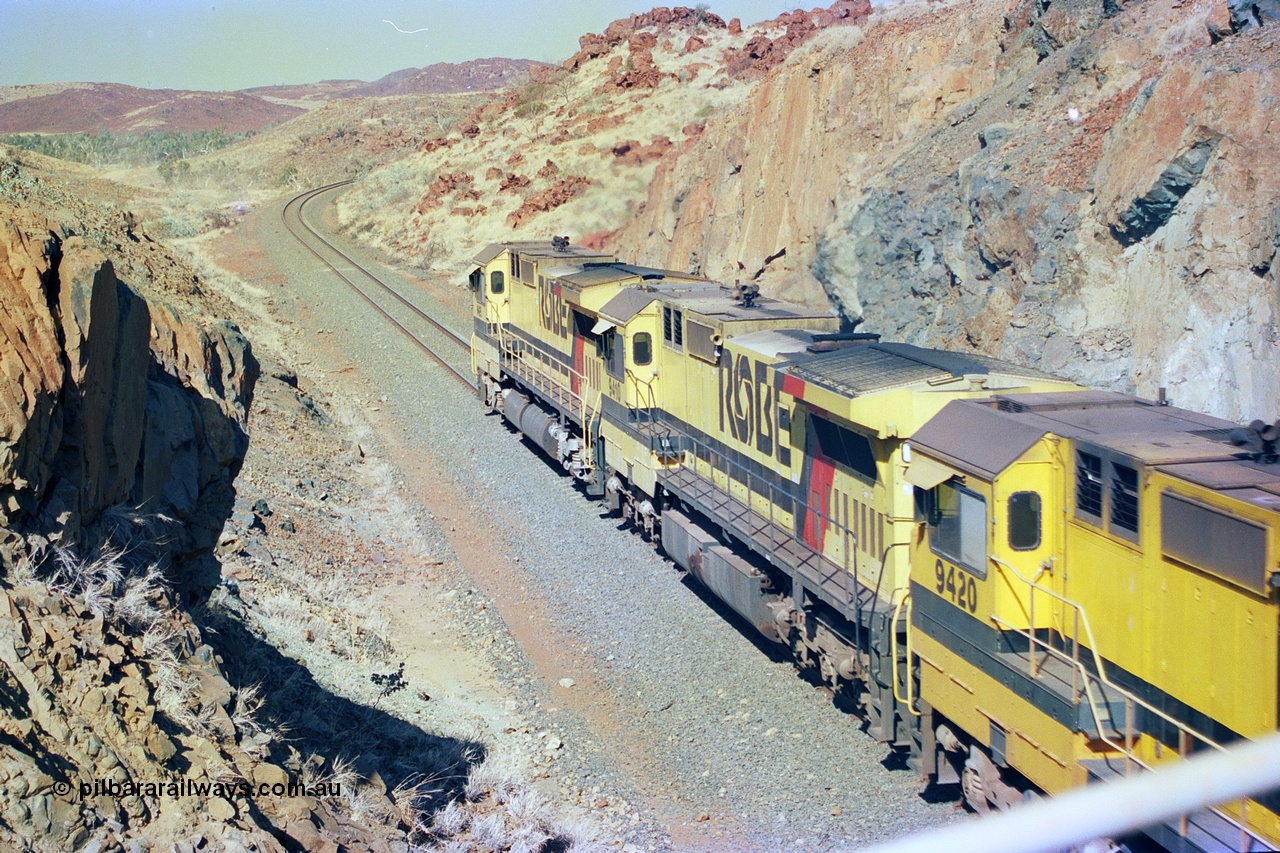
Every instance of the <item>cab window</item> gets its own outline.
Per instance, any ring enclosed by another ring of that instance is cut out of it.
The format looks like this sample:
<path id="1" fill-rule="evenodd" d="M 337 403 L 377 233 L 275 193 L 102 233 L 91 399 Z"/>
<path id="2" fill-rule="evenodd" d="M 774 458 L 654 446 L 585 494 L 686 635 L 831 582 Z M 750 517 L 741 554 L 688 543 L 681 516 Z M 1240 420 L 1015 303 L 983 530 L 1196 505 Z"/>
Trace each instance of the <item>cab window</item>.
<path id="1" fill-rule="evenodd" d="M 623 379 L 623 357 L 624 353 L 622 336 L 618 334 L 617 329 L 609 329 L 600 337 L 600 349 L 604 362 L 606 373 L 616 379 Z"/>
<path id="2" fill-rule="evenodd" d="M 950 483 L 943 483 L 928 492 L 926 511 L 930 545 L 934 552 L 967 569 L 980 578 L 986 576 L 986 510 L 984 498 Z"/>
<path id="3" fill-rule="evenodd" d="M 649 365 L 652 361 L 652 337 L 650 333 L 646 332 L 639 332 L 633 337 L 632 348 L 632 353 L 633 361 L 636 365 L 641 366 Z"/>
<path id="4" fill-rule="evenodd" d="M 1041 541 L 1041 497 L 1036 491 L 1015 492 L 1008 500 L 1008 533 L 1009 547 L 1014 550 L 1024 551 L 1038 548 Z"/>
<path id="5" fill-rule="evenodd" d="M 490 290 L 492 294 L 500 294 L 504 292 L 505 288 L 505 279 L 504 274 L 500 271 L 493 271 L 490 276 Z"/>

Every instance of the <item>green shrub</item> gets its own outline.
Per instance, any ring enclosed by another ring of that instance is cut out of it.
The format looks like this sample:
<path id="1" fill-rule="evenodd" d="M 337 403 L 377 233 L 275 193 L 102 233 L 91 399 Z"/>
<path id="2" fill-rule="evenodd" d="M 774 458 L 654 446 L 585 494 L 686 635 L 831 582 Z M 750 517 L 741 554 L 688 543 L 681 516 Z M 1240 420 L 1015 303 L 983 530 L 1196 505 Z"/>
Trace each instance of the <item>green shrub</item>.
<path id="1" fill-rule="evenodd" d="M 178 176 L 172 171 L 175 165 L 187 157 L 210 153 L 255 135 L 253 131 L 229 133 L 220 127 L 212 130 L 181 133 L 170 131 L 154 131 L 137 135 L 101 131 L 96 134 L 22 134 L 0 135 L 0 141 L 47 156 L 93 165 L 127 165 L 134 166 L 159 165 L 167 183 Z"/>

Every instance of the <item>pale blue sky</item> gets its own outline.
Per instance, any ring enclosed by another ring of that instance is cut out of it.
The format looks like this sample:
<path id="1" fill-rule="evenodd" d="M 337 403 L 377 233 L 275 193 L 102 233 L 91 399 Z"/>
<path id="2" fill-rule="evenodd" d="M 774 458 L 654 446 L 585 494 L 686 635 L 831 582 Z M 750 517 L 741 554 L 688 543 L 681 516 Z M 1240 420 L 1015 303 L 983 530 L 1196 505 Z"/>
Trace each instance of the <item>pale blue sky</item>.
<path id="1" fill-rule="evenodd" d="M 120 82 L 142 87 L 229 90 L 266 85 L 349 78 L 371 80 L 403 68 L 495 56 L 559 62 L 577 50 L 577 38 L 585 32 L 601 32 L 610 21 L 657 5 L 634 0 L 370 0 L 101 0 L 0 0 L 0 85 L 52 82 Z M 786 0 L 711 0 L 709 9 L 727 19 L 738 17 L 746 24 L 773 17 L 797 5 Z"/>

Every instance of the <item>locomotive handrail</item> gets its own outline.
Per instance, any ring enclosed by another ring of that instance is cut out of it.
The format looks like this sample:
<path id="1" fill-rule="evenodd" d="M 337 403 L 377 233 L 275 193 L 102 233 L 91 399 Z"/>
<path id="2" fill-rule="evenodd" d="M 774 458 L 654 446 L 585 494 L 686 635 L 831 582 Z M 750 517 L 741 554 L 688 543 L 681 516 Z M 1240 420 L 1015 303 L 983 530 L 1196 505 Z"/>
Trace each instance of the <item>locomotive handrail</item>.
<path id="1" fill-rule="evenodd" d="M 1097 650 L 1097 645 L 1085 610 L 1080 604 L 1025 577 L 1015 567 L 995 556 L 987 556 L 999 568 L 1007 570 L 1029 587 L 1033 596 L 1036 590 L 1058 600 L 1076 612 L 1079 620 L 1083 625 L 1089 650 L 1094 662 L 1097 674 L 1090 673 L 1083 663 L 1069 658 L 1060 650 L 1034 636 L 1034 624 L 1027 633 L 1034 638 L 1035 642 L 1066 663 L 1081 667 L 1081 672 L 1087 677 L 1096 679 L 1102 686 L 1116 691 L 1159 718 L 1219 751 L 1226 750 L 1224 746 L 1179 720 L 1152 706 L 1110 679 L 1106 674 L 1103 660 Z M 1018 633 L 1022 633 L 1021 629 L 1015 628 L 992 614 L 992 619 L 1005 625 Z M 1071 637 L 1074 645 L 1079 643 L 1079 635 Z"/>
<path id="2" fill-rule="evenodd" d="M 653 413 L 657 408 L 656 393 L 653 389 L 652 384 L 659 376 L 655 373 L 647 380 L 643 381 L 629 368 L 624 368 L 624 375 L 630 378 L 635 387 L 637 400 L 643 402 L 650 414 L 647 422 L 654 425 L 661 424 L 670 435 L 672 430 L 670 426 L 654 419 Z M 639 405 L 633 411 L 639 422 Z"/>
<path id="3" fill-rule="evenodd" d="M 585 416 L 588 409 L 585 401 L 588 393 L 595 390 L 585 375 L 575 369 L 556 362 L 547 355 L 534 347 L 525 347 L 519 338 L 500 331 L 499 344 L 503 354 L 509 357 L 518 374 L 522 372 L 541 375 L 553 384 L 555 393 L 567 394 L 571 398 L 571 402 L 577 402 L 580 416 Z M 571 386 L 567 387 L 554 382 L 556 374 L 578 382 L 580 392 L 574 392 Z M 533 358 L 524 358 L 526 354 L 530 354 Z"/>
<path id="4" fill-rule="evenodd" d="M 1090 653 L 1097 671 L 1096 679 L 1105 687 L 1110 688 L 1123 695 L 1132 697 L 1133 701 L 1144 709 L 1220 751 L 1226 748 L 1206 735 L 1147 703 L 1113 681 L 1106 675 L 1103 660 L 1097 650 L 1097 646 L 1086 611 L 1080 604 L 1048 588 L 1035 583 L 1020 573 L 1015 567 L 995 556 L 988 555 L 989 559 L 999 568 L 1007 570 L 1030 587 L 1032 593 L 1040 591 L 1058 600 L 1076 612 L 1078 619 L 1083 625 Z M 1036 638 L 1037 643 L 1045 646 L 1048 650 L 1068 663 L 1078 664 L 1059 650 Z M 1078 643 L 1080 638 L 1074 635 L 1071 642 Z M 1087 669 L 1083 670 L 1086 675 L 1091 675 Z M 1011 630 L 1021 631 L 1011 626 Z M 993 619 L 1001 621 L 993 615 Z"/>
<path id="5" fill-rule="evenodd" d="M 1125 756 L 1127 776 L 1132 763 L 1147 771 L 1155 769 L 1137 755 L 1134 749 L 1134 705 L 1173 726 L 1179 733 L 1179 754 L 1185 760 L 1188 752 L 1187 736 L 1192 737 L 1219 752 L 1227 752 L 1228 748 L 1181 721 L 1165 713 L 1108 678 L 1085 610 L 1082 605 L 1024 576 L 1016 567 L 988 553 L 988 559 L 1002 571 L 1006 571 L 1027 585 L 1029 592 L 1029 611 L 1034 615 L 1034 596 L 1037 591 L 1043 592 L 1074 611 L 1077 626 L 1082 624 L 1096 672 L 1091 672 L 1078 657 L 1079 628 L 1072 637 L 1073 657 L 1069 657 L 1050 643 L 1036 636 L 1034 620 L 1025 632 L 993 614 L 989 617 L 999 626 L 1022 635 L 1029 640 L 1029 657 L 1031 661 L 1031 676 L 1035 677 L 1034 659 L 1036 646 L 1073 668 L 1073 702 L 1078 702 L 1077 694 L 1082 689 L 1100 741 Z M 1124 698 L 1126 714 L 1123 743 L 1114 742 L 1105 731 L 1099 709 L 1091 687 L 1093 680 L 1102 688 L 1111 690 Z M 1212 811 L 1241 832 L 1241 850 L 1248 850 L 1247 800 L 1239 800 L 1239 820 L 1215 807 Z M 1185 836 L 1188 827 L 1185 814 L 1180 823 L 1180 834 Z M 1078 687 L 1074 679 L 1078 675 L 1083 681 Z"/>
<path id="6" fill-rule="evenodd" d="M 713 456 L 724 462 L 725 467 L 726 483 L 723 489 L 727 496 L 751 509 L 750 497 L 754 494 L 766 499 L 771 508 L 773 504 L 772 485 L 768 485 L 769 493 L 762 492 L 752 486 L 750 481 L 762 479 L 759 475 L 753 473 L 748 469 L 706 443 L 686 434 L 685 435 L 693 445 L 705 448 L 709 466 L 716 471 L 709 458 Z M 792 503 L 826 520 L 831 526 L 850 535 L 856 544 L 857 534 L 833 517 L 802 500 L 792 497 Z M 737 479 L 748 492 L 747 501 L 744 503 L 732 493 L 731 484 L 735 479 L 728 470 L 730 466 L 744 474 L 746 479 Z M 797 515 L 793 513 L 793 529 L 787 532 L 794 538 L 798 538 L 798 534 L 794 527 Z M 687 462 L 682 462 L 683 467 L 690 467 Z M 692 469 L 697 473 L 696 462 Z M 694 456 L 696 461 L 698 455 L 695 451 Z M 673 429 L 670 425 L 663 425 Z"/>
<path id="7" fill-rule="evenodd" d="M 914 681 L 911 675 L 911 659 L 912 649 L 910 625 L 911 599 L 910 588 L 906 587 L 906 593 L 895 607 L 892 622 L 893 627 L 890 633 L 891 643 L 892 690 L 895 701 L 905 706 L 912 715 L 919 717 L 923 714 L 915 708 Z M 907 695 L 905 699 L 899 694 L 898 679 L 898 657 L 897 626 L 900 614 L 905 605 L 906 612 L 906 625 L 905 656 L 907 669 L 905 681 Z"/>
<path id="8" fill-rule="evenodd" d="M 499 327 L 498 342 L 502 358 L 511 373 L 535 387 L 556 407 L 578 418 L 582 430 L 585 452 L 582 457 L 585 470 L 595 470 L 594 446 L 592 421 L 600 417 L 602 412 L 603 389 L 590 382 L 585 374 L 558 362 L 536 348 L 526 346 L 524 341 Z M 570 381 L 568 387 L 556 381 L 556 373 Z M 532 358 L 524 358 L 526 353 L 532 354 Z M 578 391 L 573 389 L 575 379 Z M 594 405 L 590 400 L 594 392 Z"/>
<path id="9" fill-rule="evenodd" d="M 1010 572 L 1019 580 L 1026 584 L 1031 591 L 1030 606 L 1033 612 L 1035 591 L 1040 591 L 1059 601 L 1067 607 L 1073 609 L 1077 615 L 1077 622 L 1083 624 L 1089 650 L 1093 653 L 1095 666 L 1104 683 L 1110 685 L 1110 681 L 1106 678 L 1101 657 L 1096 653 L 1097 645 L 1087 615 L 1079 604 L 1049 588 L 1041 586 L 1034 580 L 1023 575 L 1016 567 L 989 553 L 987 558 L 1000 569 Z M 1073 645 L 1079 643 L 1078 628 L 1072 638 Z M 1031 634 L 1034 638 L 1034 622 L 1031 626 Z M 1078 663 L 1078 660 L 1068 660 L 1072 663 Z M 1065 629 L 1059 632 L 1066 635 Z"/>
<path id="10" fill-rule="evenodd" d="M 596 390 L 596 397 L 594 409 L 590 418 L 595 421 L 594 425 L 588 423 L 586 411 L 584 409 L 583 426 L 583 434 L 586 451 L 584 458 L 589 470 L 595 470 L 595 449 L 596 445 L 593 437 L 598 433 L 603 412 L 602 406 L 603 394 L 603 388 Z"/>
<path id="11" fill-rule="evenodd" d="M 729 500 L 750 511 L 756 511 L 752 501 L 753 496 L 758 496 L 767 503 L 769 510 L 768 525 L 768 547 L 764 554 L 773 562 L 778 562 L 778 549 L 788 541 L 803 541 L 802 533 L 798 528 L 799 513 L 794 508 L 802 508 L 827 522 L 830 527 L 857 545 L 858 539 L 857 533 L 832 516 L 814 507 L 805 501 L 788 494 L 793 507 L 791 528 L 787 529 L 776 523 L 773 512 L 776 502 L 774 484 L 764 481 L 765 491 L 754 485 L 764 479 L 705 442 L 667 424 L 662 424 L 689 441 L 691 446 L 680 466 L 698 477 L 709 480 L 713 488 L 722 492 Z M 855 571 L 851 576 L 854 596 L 853 606 L 856 630 L 861 631 L 861 615 L 863 607 L 857 588 L 862 584 Z M 733 493 L 735 479 L 747 492 L 745 501 Z M 702 461 L 700 451 L 704 456 L 711 476 L 704 476 L 698 469 L 698 462 Z M 715 473 L 722 470 L 726 479 L 723 486 L 716 482 Z M 815 552 L 820 560 L 830 562 L 818 547 Z M 846 566 L 843 573 L 850 575 Z M 841 580 L 842 589 L 847 581 Z M 691 455 L 692 464 L 687 460 Z"/>

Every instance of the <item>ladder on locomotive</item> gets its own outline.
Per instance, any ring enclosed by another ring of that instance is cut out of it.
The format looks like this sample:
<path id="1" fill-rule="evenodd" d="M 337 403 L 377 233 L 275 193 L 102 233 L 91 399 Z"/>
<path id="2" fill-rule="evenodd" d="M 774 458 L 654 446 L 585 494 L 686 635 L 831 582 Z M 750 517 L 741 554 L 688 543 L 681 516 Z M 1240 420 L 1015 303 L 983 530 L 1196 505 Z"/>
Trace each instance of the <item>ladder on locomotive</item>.
<path id="1" fill-rule="evenodd" d="M 1198 749 L 1226 750 L 1224 745 L 1137 696 L 1108 677 L 1083 606 L 1021 574 L 1016 568 L 995 556 L 987 556 L 1010 585 L 1026 590 L 1029 628 L 1016 627 L 992 613 L 991 620 L 1004 631 L 1021 638 L 1026 647 L 1000 653 L 1025 668 L 1027 677 L 1072 702 L 1078 709 L 1076 727 L 1113 750 L 1120 758 L 1083 759 L 1080 763 L 1094 781 L 1105 781 L 1153 769 L 1139 754 L 1135 746 L 1142 732 L 1138 716 L 1156 720 L 1177 732 L 1179 756 L 1183 758 Z M 1226 853 L 1252 853 L 1273 848 L 1248 828 L 1248 801 L 1242 799 L 1230 808 L 1206 808 L 1151 831 L 1168 849 L 1193 849 Z M 1051 629 L 1046 635 L 1036 633 L 1036 595 L 1050 598 Z"/>
<path id="2" fill-rule="evenodd" d="M 630 379 L 635 389 L 635 404 L 627 406 L 628 412 L 628 420 L 645 440 L 650 450 L 666 461 L 677 455 L 681 446 L 679 438 L 681 434 L 662 420 L 653 383 L 657 376 L 652 376 L 647 380 L 642 380 L 628 368 L 625 372 L 626 378 Z"/>

